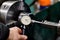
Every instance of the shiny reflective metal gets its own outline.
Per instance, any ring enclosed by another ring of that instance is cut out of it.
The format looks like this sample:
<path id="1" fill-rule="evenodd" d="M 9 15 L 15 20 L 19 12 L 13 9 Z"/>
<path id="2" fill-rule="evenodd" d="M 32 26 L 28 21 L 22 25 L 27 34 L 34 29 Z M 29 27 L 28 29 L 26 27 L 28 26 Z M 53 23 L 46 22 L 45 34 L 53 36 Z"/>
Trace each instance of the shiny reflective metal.
<path id="1" fill-rule="evenodd" d="M 4 23 L 7 23 L 11 20 L 15 10 L 17 9 L 14 9 L 14 6 L 17 6 L 15 4 L 19 1 L 7 1 L 3 3 L 0 9 L 0 17 Z"/>
<path id="2" fill-rule="evenodd" d="M 47 25 L 52 26 L 56 26 L 58 29 L 60 27 L 60 23 L 51 22 L 46 20 L 43 22 L 38 21 L 34 20 L 32 20 L 33 23 L 37 23 Z"/>

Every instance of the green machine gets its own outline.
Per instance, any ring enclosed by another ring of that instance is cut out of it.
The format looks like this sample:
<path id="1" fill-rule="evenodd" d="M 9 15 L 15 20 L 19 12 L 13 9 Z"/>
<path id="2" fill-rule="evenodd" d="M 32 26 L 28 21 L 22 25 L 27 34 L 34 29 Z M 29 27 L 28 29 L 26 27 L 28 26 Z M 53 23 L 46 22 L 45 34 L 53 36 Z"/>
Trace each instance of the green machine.
<path id="1" fill-rule="evenodd" d="M 60 17 L 60 2 L 57 3 L 51 6 L 47 9 L 43 10 L 43 11 L 36 14 L 35 16 L 38 21 L 42 21 L 43 20 L 44 21 L 45 20 L 53 22 L 59 23 Z M 41 40 L 56 40 L 58 34 L 57 31 L 57 27 L 52 27 L 52 28 L 48 26 L 47 28 L 44 24 L 44 26 L 40 24 L 40 26 L 36 25 L 36 29 L 35 27 L 36 33 L 34 34 L 36 34 L 35 38 L 38 40 L 40 39 Z M 39 37 L 37 37 L 37 34 L 39 34 Z M 43 39 L 38 38 L 41 37 Z M 39 32 L 40 33 L 37 32 L 38 30 Z"/>
<path id="2" fill-rule="evenodd" d="M 27 34 L 29 37 L 29 40 L 56 40 L 58 36 L 56 35 L 58 35 L 57 30 L 58 27 L 56 26 L 50 26 L 37 23 L 33 23 L 35 24 L 30 24 L 30 27 L 28 27 L 28 32 L 27 30 L 28 33 Z M 40 12 L 39 12 L 35 15 L 33 16 L 35 17 L 31 18 L 37 21 L 43 21 L 44 23 L 45 20 L 56 23 L 59 23 L 60 17 L 60 2 L 57 3 L 44 10 Z M 31 35 L 29 35 L 29 34 L 30 34 Z"/>
<path id="3" fill-rule="evenodd" d="M 37 23 L 33 23 L 35 24 L 31 24 L 28 30 L 30 30 L 28 32 L 29 40 L 56 40 L 58 36 L 58 29 L 57 31 L 58 27 L 56 26 L 50 26 Z M 36 17 L 33 17 L 34 20 L 39 21 L 43 21 L 44 23 L 45 20 L 56 23 L 59 23 L 60 17 L 60 2 L 59 2 L 55 4 L 46 9 L 41 12 L 39 12 L 34 16 Z M 29 34 L 30 34 L 30 35 L 29 36 Z"/>

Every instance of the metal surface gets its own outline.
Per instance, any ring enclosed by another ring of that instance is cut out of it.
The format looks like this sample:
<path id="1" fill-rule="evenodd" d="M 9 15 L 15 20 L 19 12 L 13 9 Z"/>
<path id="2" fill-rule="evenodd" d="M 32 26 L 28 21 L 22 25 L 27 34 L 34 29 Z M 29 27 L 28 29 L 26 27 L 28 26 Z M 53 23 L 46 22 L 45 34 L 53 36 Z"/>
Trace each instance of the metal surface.
<path id="1" fill-rule="evenodd" d="M 4 2 L 1 7 L 0 11 L 1 17 L 4 22 L 5 23 L 7 23 L 11 18 L 13 13 L 13 9 L 12 11 L 10 10 L 13 5 L 14 4 L 18 2 L 16 1 L 6 1 L 8 2 Z M 15 10 L 15 9 L 14 8 L 14 10 Z"/>
<path id="2" fill-rule="evenodd" d="M 0 10 L 0 16 L 1 20 L 0 21 L 1 21 L 6 24 L 7 23 L 11 22 L 11 20 L 16 20 L 14 21 L 18 20 L 18 17 L 20 13 L 21 12 L 26 11 L 24 12 L 30 13 L 31 12 L 29 7 L 25 2 L 19 1 L 7 1 L 3 3 Z M 24 9 L 23 10 L 23 8 L 24 8 Z"/>

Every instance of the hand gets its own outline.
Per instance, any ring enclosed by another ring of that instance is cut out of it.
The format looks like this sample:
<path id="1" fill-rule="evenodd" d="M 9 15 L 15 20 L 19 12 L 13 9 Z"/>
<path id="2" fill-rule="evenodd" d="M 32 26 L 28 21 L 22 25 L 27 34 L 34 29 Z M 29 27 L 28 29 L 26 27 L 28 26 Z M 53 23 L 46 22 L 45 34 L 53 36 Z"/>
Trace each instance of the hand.
<path id="1" fill-rule="evenodd" d="M 26 40 L 27 38 L 27 36 L 19 34 L 22 33 L 21 29 L 20 29 L 17 27 L 12 27 L 14 28 L 10 28 L 10 32 L 9 36 L 7 40 Z"/>

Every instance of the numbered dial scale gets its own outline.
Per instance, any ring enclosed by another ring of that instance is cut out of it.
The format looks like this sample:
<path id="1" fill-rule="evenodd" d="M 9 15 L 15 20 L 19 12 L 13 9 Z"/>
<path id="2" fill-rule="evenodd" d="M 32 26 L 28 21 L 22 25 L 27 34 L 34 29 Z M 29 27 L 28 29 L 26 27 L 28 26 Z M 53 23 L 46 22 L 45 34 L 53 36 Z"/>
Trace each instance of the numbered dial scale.
<path id="1" fill-rule="evenodd" d="M 31 18 L 28 14 L 24 13 L 26 14 L 22 13 L 21 13 L 19 17 L 19 21 L 21 21 L 21 23 L 25 25 L 29 25 L 31 22 Z"/>

